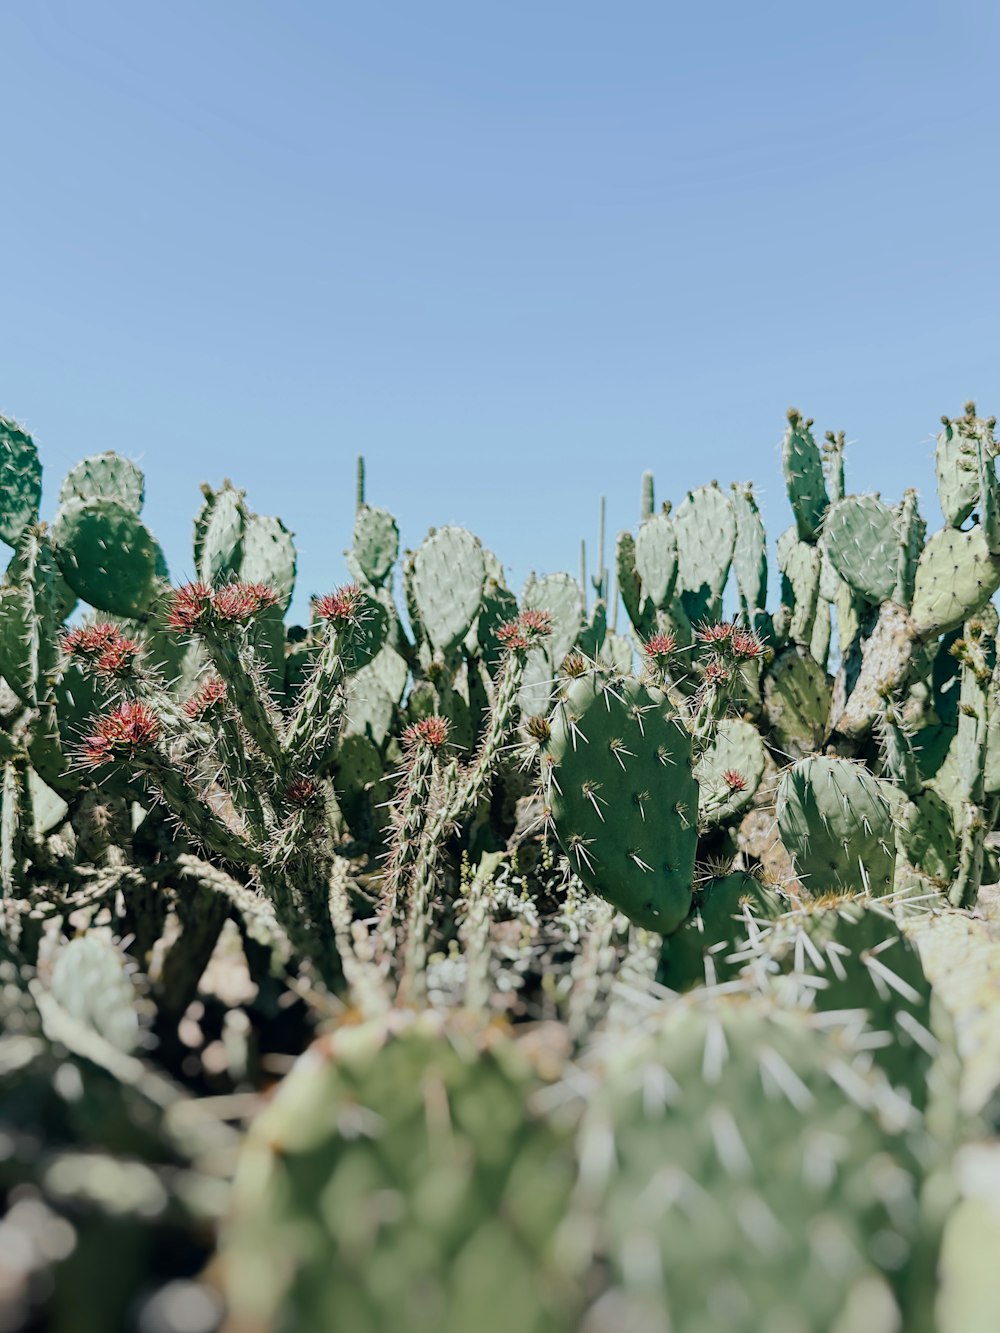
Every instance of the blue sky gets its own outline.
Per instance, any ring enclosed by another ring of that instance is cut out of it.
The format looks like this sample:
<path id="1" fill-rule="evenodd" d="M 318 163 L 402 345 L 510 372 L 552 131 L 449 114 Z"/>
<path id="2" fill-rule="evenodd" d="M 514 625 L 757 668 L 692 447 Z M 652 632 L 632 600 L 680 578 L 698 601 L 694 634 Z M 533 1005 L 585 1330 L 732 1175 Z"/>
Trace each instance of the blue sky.
<path id="1" fill-rule="evenodd" d="M 497 551 L 518 587 L 527 570 L 575 569 L 579 537 L 593 535 L 598 495 L 607 494 L 611 530 L 636 522 L 640 471 L 653 467 L 662 499 L 709 479 L 758 481 L 773 541 L 787 521 L 776 448 L 789 402 L 850 438 L 849 485 L 892 497 L 916 483 L 936 525 L 931 449 L 938 418 L 974 395 L 982 410 L 999 412 L 997 301 L 1000 278 L 1000 101 L 997 84 L 1000 9 L 992 3 L 680 4 L 537 0 L 353 4 L 36 0 L 2 7 L 0 409 L 34 431 L 48 469 L 50 513 L 60 474 L 81 455 L 111 447 L 141 460 L 147 472 L 147 516 L 178 575 L 190 574 L 190 534 L 200 481 L 233 477 L 260 512 L 279 513 L 297 534 L 303 597 L 340 581 L 352 517 L 354 455 L 367 455 L 370 499 L 398 513 L 406 542 L 416 544 L 431 523 L 464 522 Z"/>

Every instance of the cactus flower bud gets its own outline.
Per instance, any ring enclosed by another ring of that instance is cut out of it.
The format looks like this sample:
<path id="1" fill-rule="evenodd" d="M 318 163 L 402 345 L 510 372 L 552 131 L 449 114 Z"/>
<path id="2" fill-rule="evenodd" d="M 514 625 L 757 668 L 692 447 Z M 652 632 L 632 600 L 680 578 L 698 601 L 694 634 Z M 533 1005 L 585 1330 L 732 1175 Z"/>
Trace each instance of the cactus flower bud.
<path id="1" fill-rule="evenodd" d="M 140 752 L 153 746 L 160 737 L 160 723 L 148 705 L 140 702 L 125 702 L 96 721 L 94 733 L 84 740 L 81 755 L 81 766 L 92 769 L 117 759 L 136 757 Z"/>
<path id="2" fill-rule="evenodd" d="M 329 622 L 338 628 L 360 624 L 360 616 L 364 596 L 363 591 L 358 584 L 348 584 L 314 601 L 314 613 L 321 619 Z"/>

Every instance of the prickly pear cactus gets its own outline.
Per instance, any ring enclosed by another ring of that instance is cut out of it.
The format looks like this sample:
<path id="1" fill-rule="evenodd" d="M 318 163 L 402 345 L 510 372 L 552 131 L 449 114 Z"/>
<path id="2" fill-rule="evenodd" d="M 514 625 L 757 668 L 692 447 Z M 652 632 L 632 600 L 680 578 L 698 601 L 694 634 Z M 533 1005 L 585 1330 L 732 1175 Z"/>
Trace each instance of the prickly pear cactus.
<path id="1" fill-rule="evenodd" d="M 684 920 L 690 906 L 697 839 L 698 787 L 692 772 L 691 739 L 662 693 L 630 676 L 621 677 L 597 668 L 569 681 L 553 712 L 550 735 L 542 756 L 543 793 L 561 844 L 573 868 L 586 885 L 609 900 L 639 925 L 668 934 Z"/>
<path id="2" fill-rule="evenodd" d="M 501 1029 L 483 1029 L 474 1016 L 400 1013 L 340 1028 L 307 1051 L 250 1133 L 237 1174 L 233 1215 L 222 1244 L 231 1333 L 269 1333 L 274 1329 L 349 1329 L 355 1333 L 468 1333 L 472 1328 L 498 1332 L 553 1333 L 568 1328 L 574 1292 L 558 1269 L 556 1239 L 574 1181 L 568 1139 L 532 1109 L 531 1096 L 545 1086 L 524 1049 Z"/>
<path id="3" fill-rule="evenodd" d="M 877 1074 L 865 1074 L 846 1043 L 824 1033 L 809 1015 L 739 998 L 698 1000 L 691 997 L 659 1014 L 648 1029 L 613 1036 L 598 1092 L 589 1105 L 581 1134 L 581 1199 L 590 1207 L 611 1280 L 590 1314 L 595 1328 L 671 1329 L 676 1333 L 758 1333 L 763 1330 L 929 1329 L 932 1272 L 938 1237 L 922 1216 L 920 1190 L 924 1170 L 914 1114 Z"/>
<path id="4" fill-rule="evenodd" d="M 10 546 L 15 546 L 25 528 L 37 521 L 41 496 L 41 465 L 33 438 L 13 420 L 0 416 L 0 538 Z"/>
<path id="5" fill-rule="evenodd" d="M 777 817 L 783 843 L 791 855 L 796 872 L 811 894 L 850 892 L 884 895 L 892 891 L 896 851 L 892 804 L 881 783 L 860 764 L 848 760 L 823 756 L 801 759 L 783 775 L 777 794 Z"/>

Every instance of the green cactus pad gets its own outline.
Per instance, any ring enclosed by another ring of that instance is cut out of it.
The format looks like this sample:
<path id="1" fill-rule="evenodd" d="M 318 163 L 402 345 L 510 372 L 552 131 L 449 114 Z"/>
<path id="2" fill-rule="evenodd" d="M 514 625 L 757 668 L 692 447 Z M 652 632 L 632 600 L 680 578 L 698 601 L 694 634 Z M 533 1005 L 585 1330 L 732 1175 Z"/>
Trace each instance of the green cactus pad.
<path id="1" fill-rule="evenodd" d="M 399 530 L 395 519 L 387 510 L 365 504 L 360 507 L 355 518 L 351 555 L 367 581 L 375 587 L 382 587 L 399 555 Z"/>
<path id="2" fill-rule="evenodd" d="M 478 539 L 462 528 L 446 525 L 427 538 L 413 557 L 409 580 L 421 627 L 434 649 L 447 653 L 458 647 L 466 636 L 479 613 L 486 579 L 486 568 L 482 547 Z"/>
<path id="3" fill-rule="evenodd" d="M 683 921 L 690 905 L 697 836 L 698 788 L 692 773 L 691 739 L 673 715 L 663 694 L 631 677 L 618 677 L 602 670 L 571 681 L 554 711 L 543 776 L 557 835 L 574 871 L 591 890 L 606 898 L 638 924 L 667 935 Z"/>
<path id="4" fill-rule="evenodd" d="M 948 525 L 956 530 L 971 516 L 979 498 L 979 479 L 976 465 L 975 442 L 962 428 L 964 421 L 960 418 L 946 425 L 937 438 L 935 461 L 938 495 L 942 512 Z"/>
<path id="5" fill-rule="evenodd" d="M 370 664 L 352 676 L 347 685 L 345 703 L 345 719 L 342 730 L 342 736 L 364 735 L 380 749 L 388 738 L 395 712 L 396 702 Z"/>
<path id="6" fill-rule="evenodd" d="M 793 646 L 780 653 L 763 678 L 763 699 L 765 712 L 775 745 L 783 753 L 796 757 L 815 752 L 827 733 L 831 696 L 831 686 L 825 671 L 805 649 Z"/>
<path id="7" fill-rule="evenodd" d="M 870 1029 L 893 1036 L 891 1041 L 873 1045 L 873 1057 L 893 1086 L 905 1092 L 921 1110 L 926 1104 L 929 1076 L 939 1043 L 932 1031 L 930 988 L 916 947 L 900 930 L 889 907 L 874 898 L 847 896 L 799 904 L 754 935 L 749 948 L 760 959 L 767 958 L 769 977 L 775 968 L 788 975 L 801 1000 L 819 1011 L 865 1011 Z"/>
<path id="8" fill-rule="evenodd" d="M 783 775 L 778 790 L 776 806 L 781 840 L 792 859 L 796 872 L 813 895 L 831 892 L 886 894 L 892 890 L 896 848 L 892 805 L 880 780 L 872 776 L 862 765 L 845 759 L 822 756 L 801 759 Z"/>
<path id="9" fill-rule="evenodd" d="M 523 610 L 533 609 L 549 612 L 552 618 L 552 633 L 546 644 L 552 661 L 557 664 L 576 645 L 584 626 L 583 596 L 580 586 L 572 576 L 566 573 L 553 573 L 537 579 L 533 575 L 529 577 L 522 592 L 521 605 Z"/>
<path id="10" fill-rule="evenodd" d="M 113 500 L 70 501 L 59 509 L 53 527 L 53 542 L 62 574 L 79 597 L 99 610 L 126 617 L 142 616 L 149 608 L 161 587 L 159 573 L 163 567 L 162 553 L 153 536 L 133 511 Z"/>
<path id="11" fill-rule="evenodd" d="M 680 604 L 693 624 L 718 620 L 722 610 L 722 597 L 731 565 L 736 540 L 736 521 L 732 504 L 715 482 L 689 493 L 678 507 L 673 521 L 679 556 L 678 588 Z"/>
<path id="12" fill-rule="evenodd" d="M 986 1111 L 995 1125 L 1000 1086 L 1000 1026 L 997 1022 L 996 994 L 1000 988 L 1000 942 L 992 937 L 990 924 L 958 912 L 928 912 L 907 917 L 903 927 L 918 947 L 925 972 L 932 984 L 935 997 L 952 1019 L 961 1063 L 959 1105 L 965 1115 L 980 1116 Z"/>
<path id="13" fill-rule="evenodd" d="M 794 514 L 799 540 L 812 543 L 816 541 L 829 501 L 825 483 L 822 458 L 809 424 L 796 412 L 790 412 L 782 447 L 782 464 L 788 496 Z"/>
<path id="14" fill-rule="evenodd" d="M 747 937 L 756 933 L 763 924 L 781 915 L 788 905 L 778 892 L 750 874 L 740 871 L 710 879 L 697 889 L 689 916 L 680 929 L 663 942 L 656 980 L 676 991 L 686 991 L 695 986 L 725 983 L 737 977 L 752 954 L 747 945 Z"/>
<path id="15" fill-rule="evenodd" d="M 906 490 L 898 510 L 896 522 L 898 542 L 895 585 L 892 594 L 892 600 L 901 605 L 908 606 L 912 603 L 918 565 L 926 537 L 926 523 L 919 513 L 916 490 Z"/>
<path id="16" fill-rule="evenodd" d="M 694 774 L 699 786 L 699 818 L 703 823 L 716 824 L 729 820 L 742 813 L 749 805 L 762 779 L 767 764 L 764 744 L 756 727 L 742 719 L 726 718 L 719 722 L 713 742 L 702 754 L 695 765 Z M 727 781 L 726 774 L 737 774 L 746 784 L 741 788 Z"/>
<path id="17" fill-rule="evenodd" d="M 291 601 L 295 585 L 297 561 L 293 536 L 277 517 L 253 515 L 248 517 L 243 533 L 242 556 L 239 566 L 239 578 L 248 583 L 264 582 L 279 595 L 278 609 L 283 616 Z"/>
<path id="18" fill-rule="evenodd" d="M 428 1012 L 413 1017 L 397 1011 L 388 1020 L 343 1027 L 313 1046 L 294 1068 L 251 1131 L 237 1171 L 232 1217 L 222 1243 L 228 1302 L 241 1327 L 321 1330 L 339 1328 L 355 1333 L 513 1333 L 560 1333 L 571 1324 L 554 1242 L 574 1181 L 568 1142 L 533 1111 L 530 1094 L 543 1086 L 512 1039 Z"/>
<path id="19" fill-rule="evenodd" d="M 635 559 L 636 569 L 642 581 L 642 589 L 657 609 L 665 610 L 671 601 L 678 573 L 678 548 L 672 520 L 667 514 L 661 512 L 643 522 L 635 542 Z"/>
<path id="20" fill-rule="evenodd" d="M 616 541 L 616 571 L 618 588 L 629 619 L 640 638 L 645 639 L 654 631 L 654 617 L 655 609 L 643 590 L 642 581 L 636 566 L 636 548 L 635 539 L 629 531 L 622 531 Z"/>
<path id="21" fill-rule="evenodd" d="M 228 482 L 217 492 L 208 492 L 201 513 L 196 521 L 195 554 L 199 578 L 210 586 L 240 577 L 246 513 L 242 494 Z"/>
<path id="22" fill-rule="evenodd" d="M 32 702 L 35 673 L 32 669 L 31 653 L 32 635 L 32 623 L 30 605 L 20 587 L 0 587 L 0 675 L 25 704 Z"/>
<path id="23" fill-rule="evenodd" d="M 842 579 L 867 601 L 876 605 L 891 597 L 896 583 L 899 541 L 895 512 L 873 495 L 847 496 L 830 510 L 823 527 L 823 546 L 831 562 Z"/>
<path id="24" fill-rule="evenodd" d="M 766 536 L 759 510 L 751 486 L 733 483 L 731 501 L 736 521 L 736 537 L 733 556 L 733 567 L 743 611 L 748 618 L 766 605 L 768 574 Z"/>
<path id="25" fill-rule="evenodd" d="M 76 1020 L 92 1028 L 117 1049 L 128 1052 L 134 1050 L 139 1038 L 136 991 L 126 969 L 124 957 L 110 941 L 98 934 L 89 934 L 69 941 L 57 951 L 52 967 L 50 989 L 61 1007 Z"/>
<path id="26" fill-rule="evenodd" d="M 12 420 L 0 415 L 0 538 L 10 546 L 15 546 L 25 528 L 37 521 L 41 496 L 41 480 L 42 472 L 37 450 L 32 437 Z"/>
<path id="27" fill-rule="evenodd" d="M 911 614 L 921 639 L 928 640 L 955 628 L 987 602 L 1000 585 L 1000 559 L 991 556 L 982 529 L 975 527 L 965 532 L 946 528 L 934 534 L 927 543 L 918 563 Z"/>
<path id="28" fill-rule="evenodd" d="M 958 839 L 952 811 L 946 801 L 931 787 L 902 803 L 896 811 L 896 832 L 898 848 L 908 863 L 927 877 L 943 886 L 949 885 L 956 873 L 958 864 Z"/>
<path id="29" fill-rule="evenodd" d="M 819 548 L 813 544 L 797 539 L 794 527 L 783 532 L 778 544 L 778 561 L 782 576 L 782 604 L 788 611 L 787 636 L 794 644 L 810 646 L 816 614 L 822 561 Z"/>
<path id="30" fill-rule="evenodd" d="M 901 1098 L 874 1072 L 867 1074 L 844 1044 L 825 1034 L 815 1017 L 740 999 L 700 998 L 697 991 L 665 1008 L 648 1030 L 613 1037 L 603 1078 L 583 1121 L 579 1153 L 590 1168 L 580 1187 L 581 1205 L 589 1204 L 613 1291 L 595 1306 L 593 1327 L 702 1333 L 829 1333 L 833 1330 L 919 1329 L 931 1291 L 936 1235 L 926 1244 L 919 1198 L 924 1176 L 923 1144 Z"/>
<path id="31" fill-rule="evenodd" d="M 60 505 L 76 500 L 112 499 L 139 515 L 143 506 L 145 485 L 143 473 L 134 462 L 112 451 L 107 451 L 81 460 L 66 475 L 60 488 L 59 497 Z"/>

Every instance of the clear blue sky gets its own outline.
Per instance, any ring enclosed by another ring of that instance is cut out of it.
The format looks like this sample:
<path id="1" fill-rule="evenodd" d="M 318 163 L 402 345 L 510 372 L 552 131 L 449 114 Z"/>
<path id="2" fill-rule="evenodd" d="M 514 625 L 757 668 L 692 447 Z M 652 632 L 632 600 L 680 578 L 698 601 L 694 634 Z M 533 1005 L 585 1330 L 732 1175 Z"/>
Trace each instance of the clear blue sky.
<path id="1" fill-rule="evenodd" d="M 575 568 L 578 539 L 594 531 L 597 496 L 607 493 L 611 529 L 635 523 L 640 471 L 654 467 L 661 498 L 711 478 L 759 481 L 773 541 L 787 521 L 776 448 L 789 402 L 850 438 L 849 483 L 893 497 L 915 482 L 936 525 L 931 450 L 938 417 L 974 395 L 983 410 L 1000 412 L 997 309 L 1000 284 L 1000 9 L 995 3 L 658 3 L 581 0 L 383 0 L 379 3 L 33 0 L 0 6 L 0 152 L 5 184 L 0 220 L 0 409 L 33 429 L 48 467 L 48 514 L 63 470 L 82 455 L 110 447 L 141 459 L 148 476 L 147 516 L 178 575 L 190 574 L 190 529 L 201 481 L 233 477 L 260 512 L 279 513 L 298 535 L 302 595 L 339 582 L 352 517 L 354 455 L 367 455 L 370 499 L 394 509 L 411 544 L 433 523 L 464 522 L 497 551 L 519 585 L 528 568 Z"/>

